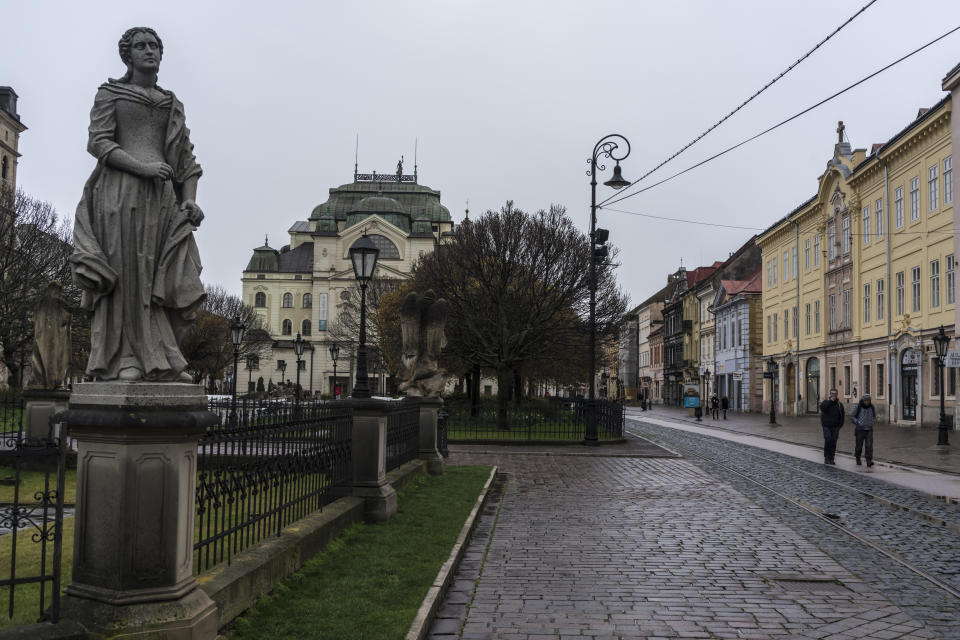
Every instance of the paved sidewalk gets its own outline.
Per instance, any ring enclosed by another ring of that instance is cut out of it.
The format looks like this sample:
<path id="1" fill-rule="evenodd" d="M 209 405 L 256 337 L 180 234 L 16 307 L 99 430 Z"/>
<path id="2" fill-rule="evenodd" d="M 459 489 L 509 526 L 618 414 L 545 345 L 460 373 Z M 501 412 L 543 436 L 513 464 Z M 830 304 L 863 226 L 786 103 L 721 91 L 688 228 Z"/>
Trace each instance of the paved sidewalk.
<path id="1" fill-rule="evenodd" d="M 937 445 L 938 433 L 937 428 L 923 427 L 904 427 L 878 423 L 875 428 L 874 441 L 875 459 L 889 463 L 935 470 L 948 473 L 960 474 L 960 431 L 950 431 L 951 446 L 942 447 Z M 822 450 L 823 438 L 818 416 L 777 416 L 777 425 L 769 425 L 769 414 L 727 412 L 728 420 L 714 420 L 707 416 L 700 422 L 688 415 L 688 410 L 679 408 L 656 405 L 652 411 L 644 411 L 630 406 L 627 411 L 630 416 L 638 418 L 651 417 L 685 421 L 707 428 L 716 428 L 803 445 L 811 446 Z M 837 452 L 853 455 L 853 426 L 848 420 L 841 432 Z"/>

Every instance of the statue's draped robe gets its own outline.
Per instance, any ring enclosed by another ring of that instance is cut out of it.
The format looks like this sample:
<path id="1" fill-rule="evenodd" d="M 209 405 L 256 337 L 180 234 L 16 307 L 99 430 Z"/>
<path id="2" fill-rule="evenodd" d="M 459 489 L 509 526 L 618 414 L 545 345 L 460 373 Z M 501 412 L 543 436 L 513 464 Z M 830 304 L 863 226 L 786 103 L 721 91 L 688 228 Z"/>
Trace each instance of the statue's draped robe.
<path id="1" fill-rule="evenodd" d="M 205 296 L 200 277 L 201 264 L 193 233 L 195 228 L 180 209 L 180 189 L 187 179 L 201 175 L 190 141 L 183 106 L 172 92 L 160 90 L 162 98 L 158 101 L 143 88 L 111 80 L 100 87 L 91 112 L 88 151 L 98 159 L 98 165 L 87 182 L 77 211 L 74 232 L 75 251 L 71 258 L 74 277 L 83 290 L 82 307 L 92 311 L 91 351 L 86 373 L 101 379 L 116 379 L 123 368 L 138 368 L 146 380 L 174 380 L 187 366 L 177 342 Z M 137 109 L 149 110 L 155 118 L 158 109 L 167 114 L 163 149 L 164 161 L 173 168 L 173 179 L 147 179 L 106 165 L 107 156 L 119 147 L 117 127 L 130 126 L 121 114 L 119 126 L 117 106 L 123 100 L 123 113 L 135 113 Z"/>

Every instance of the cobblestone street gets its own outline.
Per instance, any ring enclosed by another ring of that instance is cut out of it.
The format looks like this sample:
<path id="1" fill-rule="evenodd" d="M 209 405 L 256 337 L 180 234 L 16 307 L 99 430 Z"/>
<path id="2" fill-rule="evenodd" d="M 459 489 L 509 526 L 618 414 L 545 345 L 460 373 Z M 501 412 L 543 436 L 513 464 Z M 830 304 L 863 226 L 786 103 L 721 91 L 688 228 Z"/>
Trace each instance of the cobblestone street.
<path id="1" fill-rule="evenodd" d="M 954 596 L 788 497 L 804 500 L 886 544 L 914 566 L 935 574 L 949 589 L 958 567 L 956 531 L 941 522 L 957 521 L 957 508 L 898 487 L 886 496 L 914 506 L 916 513 L 898 512 L 886 504 L 860 497 L 795 469 L 785 474 L 776 454 L 729 443 L 630 420 L 629 428 L 687 458 L 624 456 L 614 446 L 588 450 L 578 446 L 526 452 L 485 447 L 452 446 L 451 464 L 497 463 L 505 481 L 485 513 L 429 637 L 435 639 L 655 638 L 660 637 L 711 638 L 927 638 L 960 636 Z M 743 476 L 779 483 L 780 496 Z M 938 525 L 917 515 L 929 506 Z M 732 472 L 726 465 L 735 461 L 745 466 Z M 878 494 L 888 487 L 871 487 Z"/>

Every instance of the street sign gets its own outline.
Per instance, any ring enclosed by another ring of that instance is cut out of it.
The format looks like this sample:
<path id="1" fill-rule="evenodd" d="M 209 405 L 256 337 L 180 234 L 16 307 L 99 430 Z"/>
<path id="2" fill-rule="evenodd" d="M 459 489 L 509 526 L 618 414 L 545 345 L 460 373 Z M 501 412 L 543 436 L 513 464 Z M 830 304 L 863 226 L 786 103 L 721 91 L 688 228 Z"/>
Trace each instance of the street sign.
<path id="1" fill-rule="evenodd" d="M 742 381 L 743 377 L 743 373 L 742 371 L 739 371 L 732 373 L 732 379 L 735 381 Z"/>
<path id="2" fill-rule="evenodd" d="M 960 351 L 952 350 L 946 354 L 945 361 L 945 366 L 955 368 L 960 367 Z"/>

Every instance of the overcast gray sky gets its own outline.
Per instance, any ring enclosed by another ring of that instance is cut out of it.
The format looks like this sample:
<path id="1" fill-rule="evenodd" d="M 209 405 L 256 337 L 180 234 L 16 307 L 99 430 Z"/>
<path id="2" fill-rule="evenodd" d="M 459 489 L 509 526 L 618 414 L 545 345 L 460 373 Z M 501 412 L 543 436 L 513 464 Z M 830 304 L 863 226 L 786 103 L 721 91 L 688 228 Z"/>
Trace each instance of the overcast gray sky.
<path id="1" fill-rule="evenodd" d="M 581 1 L 233 2 L 31 2 L 3 0 L 1 14 L 9 20 L 0 65 L 0 85 L 12 85 L 20 96 L 19 113 L 28 129 L 21 138 L 20 186 L 71 217 L 95 160 L 85 151 L 89 111 L 98 84 L 124 73 L 115 44 L 129 26 L 151 26 L 159 32 L 165 47 L 159 83 L 183 100 L 197 156 L 204 169 L 197 199 L 207 216 L 197 235 L 206 279 L 239 294 L 241 270 L 266 233 L 274 247 L 285 243 L 287 228 L 325 200 L 329 188 L 352 180 L 355 135 L 360 134 L 360 171 L 393 171 L 402 153 L 411 169 L 415 138 L 419 139 L 419 181 L 442 192 L 442 199 L 459 223 L 468 198 L 472 217 L 509 199 L 528 211 L 563 203 L 581 229 L 589 226 L 588 156 L 599 137 L 615 131 L 628 137 L 634 149 L 622 166 L 625 178 L 639 177 L 737 105 L 859 9 L 867 0 L 644 2 Z M 960 32 L 795 122 L 704 167 L 620 204 L 618 208 L 657 215 L 765 227 L 809 197 L 832 152 L 837 120 L 843 119 L 855 148 L 886 140 L 943 96 L 940 80 L 960 59 Z M 761 97 L 649 180 L 682 168 L 791 115 L 960 24 L 958 0 L 880 0 Z M 635 304 L 657 290 L 681 260 L 688 267 L 726 257 L 753 233 L 603 212 L 600 220 L 622 252 L 618 279 Z"/>

